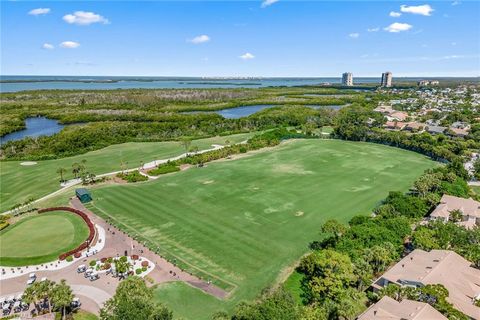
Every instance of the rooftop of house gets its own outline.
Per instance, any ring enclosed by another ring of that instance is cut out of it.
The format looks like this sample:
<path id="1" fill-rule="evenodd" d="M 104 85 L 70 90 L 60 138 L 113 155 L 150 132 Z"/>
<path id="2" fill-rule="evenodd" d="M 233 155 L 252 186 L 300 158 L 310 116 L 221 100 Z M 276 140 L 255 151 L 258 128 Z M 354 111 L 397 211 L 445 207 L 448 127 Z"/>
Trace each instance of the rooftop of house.
<path id="1" fill-rule="evenodd" d="M 435 309 L 426 303 L 409 300 L 406 299 L 399 302 L 385 295 L 382 299 L 375 304 L 371 306 L 356 319 L 359 320 L 370 320 L 374 319 L 383 320 L 424 320 L 427 319 L 444 320 L 448 319 Z"/>
<path id="2" fill-rule="evenodd" d="M 416 249 L 386 272 L 380 277 L 389 281 L 400 285 L 407 281 L 424 285 L 431 284 L 441 284 L 446 287 L 449 292 L 448 301 L 453 304 L 455 308 L 475 319 L 480 319 L 480 308 L 473 305 L 473 298 L 480 296 L 480 270 L 471 267 L 471 263 L 453 251 L 445 250 L 432 250 L 428 252 L 418 249 Z"/>
<path id="3" fill-rule="evenodd" d="M 456 210 L 460 210 L 463 214 L 480 218 L 480 202 L 475 201 L 471 198 L 467 199 L 453 196 L 449 195 L 443 195 L 440 201 L 440 203 L 430 215 L 432 217 L 438 217 L 449 218 L 452 211 Z"/>
<path id="4" fill-rule="evenodd" d="M 428 126 L 427 129 L 428 127 L 427 131 L 430 132 L 439 133 L 443 133 L 446 129 L 446 127 L 440 126 Z"/>

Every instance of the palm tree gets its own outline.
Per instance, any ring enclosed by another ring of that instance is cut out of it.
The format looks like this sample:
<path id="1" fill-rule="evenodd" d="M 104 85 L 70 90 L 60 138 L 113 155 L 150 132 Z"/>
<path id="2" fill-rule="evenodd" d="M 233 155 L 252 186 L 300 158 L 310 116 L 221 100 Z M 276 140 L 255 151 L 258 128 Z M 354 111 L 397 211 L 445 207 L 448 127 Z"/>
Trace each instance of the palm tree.
<path id="1" fill-rule="evenodd" d="M 65 319 L 66 308 L 70 305 L 74 297 L 72 291 L 72 289 L 67 285 L 65 280 L 63 278 L 60 283 L 55 285 L 52 290 L 51 299 L 56 308 L 61 308 L 62 310 L 62 319 Z"/>
<path id="2" fill-rule="evenodd" d="M 124 173 L 124 172 L 127 168 L 128 163 L 123 160 L 122 159 L 120 164 L 121 170 L 123 175 Z"/>
<path id="3" fill-rule="evenodd" d="M 185 152 L 188 156 L 189 149 L 191 144 L 191 140 L 187 138 L 183 138 L 181 141 L 181 143 L 185 150 Z"/>
<path id="4" fill-rule="evenodd" d="M 72 172 L 74 176 L 75 180 L 76 179 L 80 170 L 80 165 L 77 163 L 73 163 L 72 166 Z"/>
<path id="5" fill-rule="evenodd" d="M 57 170 L 57 172 L 60 176 L 61 177 L 60 182 L 63 182 L 64 180 L 64 174 L 66 173 L 66 169 L 62 167 L 59 167 Z"/>
<path id="6" fill-rule="evenodd" d="M 86 161 L 86 159 L 82 159 L 81 161 L 81 165 L 80 168 L 82 172 L 85 172 L 86 168 L 87 159 Z"/>
<path id="7" fill-rule="evenodd" d="M 49 299 L 48 303 L 48 307 L 50 313 L 51 311 L 51 302 L 49 298 L 51 297 L 53 288 L 54 288 L 55 284 L 56 283 L 50 280 L 45 280 L 43 281 L 38 282 L 37 291 L 36 289 L 37 296 L 39 299 L 44 301 L 48 299 Z"/>

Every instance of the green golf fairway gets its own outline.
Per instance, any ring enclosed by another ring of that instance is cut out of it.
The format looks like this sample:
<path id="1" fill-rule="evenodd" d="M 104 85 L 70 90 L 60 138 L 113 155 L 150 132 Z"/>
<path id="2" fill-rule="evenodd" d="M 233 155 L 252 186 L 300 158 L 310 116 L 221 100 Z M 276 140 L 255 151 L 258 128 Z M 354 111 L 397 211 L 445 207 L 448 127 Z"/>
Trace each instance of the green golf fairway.
<path id="1" fill-rule="evenodd" d="M 20 164 L 24 161 L 0 161 L 0 212 L 8 210 L 14 205 L 24 203 L 30 198 L 36 199 L 60 189 L 60 176 L 57 172 L 58 168 L 67 169 L 63 179 L 73 179 L 72 164 L 79 163 L 85 158 L 87 171 L 97 174 L 101 174 L 121 170 L 121 161 L 126 162 L 128 168 L 139 167 L 141 160 L 145 163 L 159 159 L 164 159 L 180 155 L 185 152 L 184 147 L 178 142 L 149 142 L 129 143 L 114 145 L 81 155 L 55 160 L 39 161 L 34 165 L 26 166 Z M 198 146 L 200 150 L 211 148 L 211 144 L 225 144 L 226 140 L 233 144 L 248 139 L 256 133 L 250 133 L 215 137 L 191 141 L 191 146 Z"/>
<path id="2" fill-rule="evenodd" d="M 28 217 L 8 227 L 0 232 L 0 266 L 21 266 L 38 264 L 55 260 L 60 254 L 75 248 L 87 239 L 89 231 L 87 226 L 80 216 L 66 212 L 50 212 Z"/>
<path id="3" fill-rule="evenodd" d="M 405 191 L 424 170 L 438 164 L 419 154 L 378 144 L 332 140 L 298 140 L 285 143 L 274 149 L 263 151 L 235 160 L 210 163 L 205 168 L 193 168 L 138 185 L 111 185 L 92 189 L 94 202 L 87 207 L 105 218 L 110 218 L 128 233 L 137 235 L 152 246 L 159 247 L 162 254 L 170 259 L 175 258 L 180 266 L 230 291 L 232 296 L 226 301 L 221 301 L 192 288 L 179 285 L 161 287 L 157 293 L 162 301 L 173 308 L 177 316 L 193 319 L 208 319 L 214 310 L 230 310 L 241 300 L 252 300 L 266 287 L 284 279 L 284 271 L 308 251 L 308 243 L 320 237 L 320 227 L 325 220 L 333 218 L 346 222 L 355 214 L 367 214 L 392 190 Z M 202 300 L 201 310 L 194 306 Z"/>

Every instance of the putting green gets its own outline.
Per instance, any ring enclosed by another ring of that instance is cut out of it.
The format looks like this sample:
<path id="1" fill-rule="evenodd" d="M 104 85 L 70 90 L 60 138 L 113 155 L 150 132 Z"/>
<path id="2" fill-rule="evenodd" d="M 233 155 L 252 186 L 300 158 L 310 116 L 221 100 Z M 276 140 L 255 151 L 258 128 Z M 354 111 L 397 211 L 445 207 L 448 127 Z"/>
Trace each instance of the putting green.
<path id="1" fill-rule="evenodd" d="M 204 298 L 199 290 L 183 286 L 160 286 L 157 297 L 175 310 L 177 316 L 199 319 L 209 319 L 212 310 L 231 310 L 238 301 L 253 299 L 266 287 L 280 281 L 289 274 L 284 272 L 307 252 L 309 242 L 320 237 L 320 225 L 327 219 L 334 218 L 344 222 L 357 214 L 370 214 L 373 207 L 393 190 L 405 191 L 425 169 L 433 167 L 437 164 L 420 154 L 377 144 L 331 140 L 298 140 L 288 142 L 267 151 L 262 151 L 235 160 L 210 163 L 205 168 L 193 168 L 137 185 L 109 185 L 92 190 L 94 202 L 88 206 L 99 215 L 110 218 L 128 232 L 137 235 L 152 246 L 159 247 L 160 253 L 170 259 L 175 258 L 180 266 L 213 282 L 217 285 L 231 291 L 231 298 L 226 301 Z M 202 301 L 201 312 L 193 301 Z"/>
<path id="2" fill-rule="evenodd" d="M 8 227 L 0 232 L 0 266 L 17 266 L 32 265 L 52 261 L 58 258 L 60 254 L 75 248 L 87 239 L 89 231 L 87 226 L 81 217 L 71 213 L 65 212 L 50 212 L 28 217 Z"/>

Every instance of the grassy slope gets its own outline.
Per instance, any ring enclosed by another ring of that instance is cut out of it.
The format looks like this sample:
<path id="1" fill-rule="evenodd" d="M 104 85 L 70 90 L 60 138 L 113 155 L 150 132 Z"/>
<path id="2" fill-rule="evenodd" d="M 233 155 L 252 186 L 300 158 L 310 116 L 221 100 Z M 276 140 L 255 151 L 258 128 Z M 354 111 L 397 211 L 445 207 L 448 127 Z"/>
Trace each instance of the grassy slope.
<path id="1" fill-rule="evenodd" d="M 155 181 L 131 186 L 108 186 L 93 190 L 94 204 L 91 208 L 101 215 L 112 215 L 118 222 L 128 224 L 128 232 L 141 234 L 150 242 L 159 246 L 163 254 L 174 255 L 190 264 L 189 270 L 207 272 L 211 274 L 209 278 L 219 285 L 232 284 L 237 288 L 228 302 L 213 300 L 203 306 L 204 310 L 223 309 L 229 310 L 240 300 L 254 298 L 262 289 L 276 281 L 281 270 L 292 264 L 307 251 L 308 242 L 318 237 L 320 226 L 325 219 L 334 218 L 345 221 L 355 214 L 366 214 L 392 190 L 406 190 L 417 176 L 435 164 L 419 154 L 375 144 L 346 142 L 335 140 L 302 140 L 281 145 L 273 152 L 263 152 L 242 159 L 212 163 L 205 168 L 196 168 L 163 177 Z M 200 291 L 189 288 L 181 299 L 175 294 L 179 289 L 167 288 L 168 294 L 159 293 L 163 301 L 174 308 L 180 314 L 190 315 L 196 312 L 193 302 L 191 307 L 178 307 L 182 301 L 197 301 Z M 202 315 L 195 319 L 209 318 Z"/>
<path id="2" fill-rule="evenodd" d="M 18 266 L 36 264 L 51 261 L 57 259 L 58 255 L 76 247 L 84 241 L 88 236 L 88 228 L 84 222 L 79 216 L 66 212 L 52 212 L 28 217 L 8 227 L 0 232 L 0 265 L 5 266 L 9 265 Z"/>
<path id="3" fill-rule="evenodd" d="M 31 166 L 20 166 L 21 161 L 0 161 L 0 212 L 10 209 L 13 205 L 24 202 L 30 198 L 38 198 L 58 189 L 60 177 L 56 172 L 59 167 L 67 169 L 66 179 L 72 179 L 71 167 L 73 163 L 86 159 L 87 170 L 97 174 L 120 170 L 121 161 L 127 162 L 130 168 L 140 166 L 140 161 L 148 162 L 154 160 L 172 157 L 183 153 L 184 149 L 179 142 L 146 142 L 144 143 L 128 143 L 110 146 L 103 149 L 72 157 L 57 160 L 39 161 L 37 165 Z M 192 142 L 192 146 L 197 146 L 201 149 L 210 148 L 212 144 L 224 144 L 227 139 L 232 143 L 240 142 L 250 137 L 255 133 L 248 133 L 229 136 L 218 137 L 196 140 Z"/>

